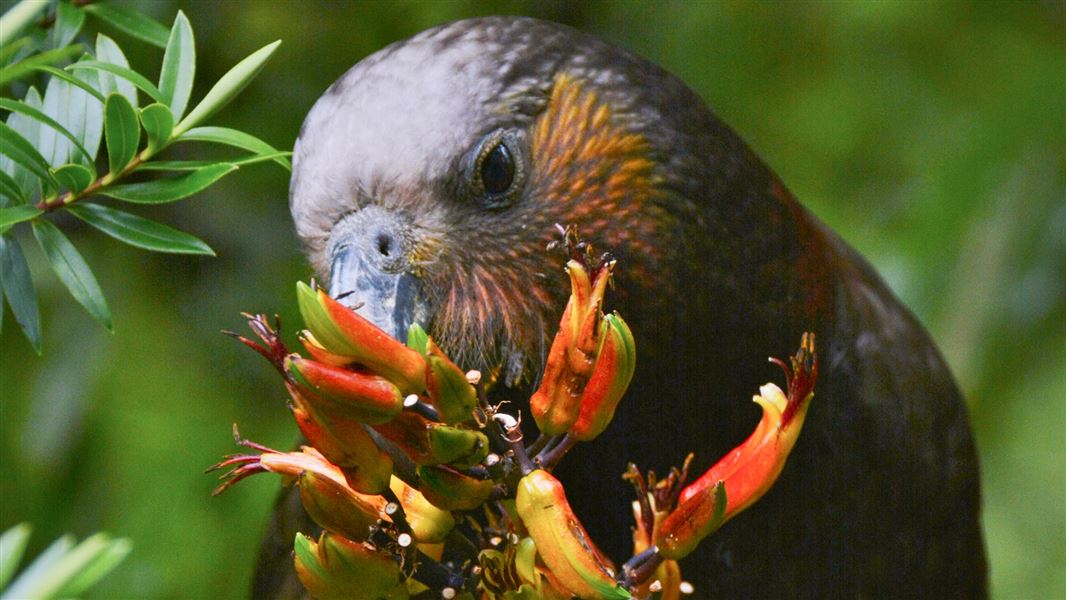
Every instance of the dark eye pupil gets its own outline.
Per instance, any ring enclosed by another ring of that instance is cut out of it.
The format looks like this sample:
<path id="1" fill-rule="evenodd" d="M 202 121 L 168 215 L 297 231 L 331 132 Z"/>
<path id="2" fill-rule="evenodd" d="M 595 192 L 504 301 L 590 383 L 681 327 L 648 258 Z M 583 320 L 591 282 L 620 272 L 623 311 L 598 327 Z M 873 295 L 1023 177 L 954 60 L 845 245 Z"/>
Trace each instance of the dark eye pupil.
<path id="1" fill-rule="evenodd" d="M 502 194 L 509 189 L 514 179 L 515 169 L 512 157 L 505 145 L 501 143 L 491 150 L 482 162 L 481 171 L 481 178 L 485 191 L 490 194 Z"/>

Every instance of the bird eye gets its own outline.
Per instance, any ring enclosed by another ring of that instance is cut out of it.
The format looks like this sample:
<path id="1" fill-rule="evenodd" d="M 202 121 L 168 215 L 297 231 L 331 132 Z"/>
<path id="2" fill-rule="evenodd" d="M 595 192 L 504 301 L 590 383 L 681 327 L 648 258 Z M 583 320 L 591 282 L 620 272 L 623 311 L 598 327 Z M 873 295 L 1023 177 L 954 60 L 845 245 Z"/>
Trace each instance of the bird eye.
<path id="1" fill-rule="evenodd" d="M 480 172 L 481 179 L 485 192 L 491 195 L 500 195 L 508 191 L 514 181 L 515 171 L 515 166 L 513 158 L 506 145 L 501 141 L 487 153 L 481 163 Z"/>
<path id="2" fill-rule="evenodd" d="M 500 209 L 511 205 L 518 197 L 526 175 L 526 149 L 523 131 L 511 129 L 498 129 L 488 134 L 475 148 L 471 154 L 470 183 L 475 197 L 482 208 L 491 209 Z"/>

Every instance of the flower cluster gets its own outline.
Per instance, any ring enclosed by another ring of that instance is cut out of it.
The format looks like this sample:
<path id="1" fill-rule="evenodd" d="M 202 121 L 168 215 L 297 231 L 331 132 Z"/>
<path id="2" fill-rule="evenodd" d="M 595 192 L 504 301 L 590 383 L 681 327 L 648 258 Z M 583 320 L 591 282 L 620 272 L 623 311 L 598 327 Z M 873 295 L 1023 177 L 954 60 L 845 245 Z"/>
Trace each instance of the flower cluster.
<path id="1" fill-rule="evenodd" d="M 589 253 L 573 253 L 567 265 L 572 291 L 547 359 L 541 384 L 530 399 L 530 411 L 542 434 L 535 442 L 525 445 L 518 420 L 489 403 L 480 372 L 463 372 L 418 325 L 412 326 L 405 345 L 313 286 L 297 284 L 300 309 L 307 329 L 298 334 L 307 356 L 289 352 L 265 317 L 246 315 L 258 341 L 235 336 L 267 358 L 285 378 L 293 416 L 308 444 L 293 452 L 279 452 L 242 439 L 238 442 L 254 452 L 229 456 L 213 468 L 226 470 L 216 494 L 253 473 L 278 473 L 297 486 L 306 511 L 325 530 L 317 540 L 299 533 L 294 543 L 295 570 L 308 591 L 317 598 L 406 598 L 425 594 L 445 598 L 527 599 L 538 598 L 675 598 L 690 587 L 682 581 L 678 563 L 708 535 L 766 493 L 780 473 L 803 425 L 817 373 L 813 335 L 805 335 L 799 352 L 785 368 L 788 392 L 767 383 L 754 398 L 764 413 L 751 437 L 686 487 L 689 462 L 660 481 L 631 467 L 628 475 L 638 490 L 634 556 L 619 568 L 600 553 L 568 503 L 563 485 L 550 471 L 576 442 L 592 440 L 607 428 L 635 370 L 636 354 L 631 331 L 619 315 L 602 313 L 603 299 L 616 263 L 607 256 L 594 262 Z"/>

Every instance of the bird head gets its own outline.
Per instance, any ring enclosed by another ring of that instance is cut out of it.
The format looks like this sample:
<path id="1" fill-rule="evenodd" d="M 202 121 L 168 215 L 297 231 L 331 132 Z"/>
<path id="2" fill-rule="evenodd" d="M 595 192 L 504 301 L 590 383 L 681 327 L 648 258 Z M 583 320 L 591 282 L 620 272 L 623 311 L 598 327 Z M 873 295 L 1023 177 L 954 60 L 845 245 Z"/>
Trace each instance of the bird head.
<path id="1" fill-rule="evenodd" d="M 722 172 L 744 168 L 729 158 L 740 142 L 715 120 L 691 91 L 665 71 L 626 51 L 566 27 L 529 18 L 493 17 L 449 23 L 392 45 L 362 60 L 329 88 L 308 114 L 295 147 L 290 203 L 296 227 L 318 276 L 329 281 L 329 293 L 402 340 L 410 323 L 419 322 L 459 364 L 497 374 L 510 385 L 536 377 L 569 289 L 561 270 L 565 256 L 545 250 L 559 235 L 555 224 L 577 226 L 582 238 L 619 258 L 621 298 L 655 300 L 680 274 L 662 258 L 699 250 L 685 247 L 685 228 L 706 225 L 692 198 L 706 192 L 707 170 Z"/>

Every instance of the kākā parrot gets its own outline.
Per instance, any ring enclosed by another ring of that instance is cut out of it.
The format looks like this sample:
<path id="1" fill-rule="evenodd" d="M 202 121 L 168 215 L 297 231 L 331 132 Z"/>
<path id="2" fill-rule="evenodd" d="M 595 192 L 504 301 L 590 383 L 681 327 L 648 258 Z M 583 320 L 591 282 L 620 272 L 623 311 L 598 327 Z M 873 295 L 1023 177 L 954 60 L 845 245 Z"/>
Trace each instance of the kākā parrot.
<path id="1" fill-rule="evenodd" d="M 631 486 L 620 478 L 628 461 L 663 472 L 694 451 L 696 474 L 744 439 L 760 416 L 750 397 L 760 383 L 779 375 L 766 358 L 789 355 L 806 329 L 817 333 L 823 367 L 803 434 L 777 484 L 759 503 L 707 540 L 681 565 L 698 598 L 985 597 L 986 569 L 981 529 L 978 463 L 964 403 L 946 364 L 925 331 L 863 258 L 800 205 L 771 170 L 676 77 L 640 57 L 572 28 L 528 18 L 490 17 L 449 23 L 391 45 L 358 63 L 329 88 L 309 112 L 294 149 L 290 202 L 295 226 L 317 275 L 329 283 L 329 291 L 402 340 L 410 323 L 421 323 L 458 365 L 496 376 L 495 397 L 522 401 L 537 380 L 569 290 L 562 268 L 566 256 L 545 249 L 558 235 L 556 224 L 576 226 L 582 238 L 618 259 L 616 289 L 607 297 L 633 328 L 638 355 L 636 375 L 608 430 L 592 443 L 577 446 L 557 470 L 577 513 L 600 548 L 619 562 L 631 554 Z M 278 507 L 260 557 L 254 597 L 291 597 L 302 593 L 290 567 L 293 532 L 311 527 L 292 493 Z"/>

